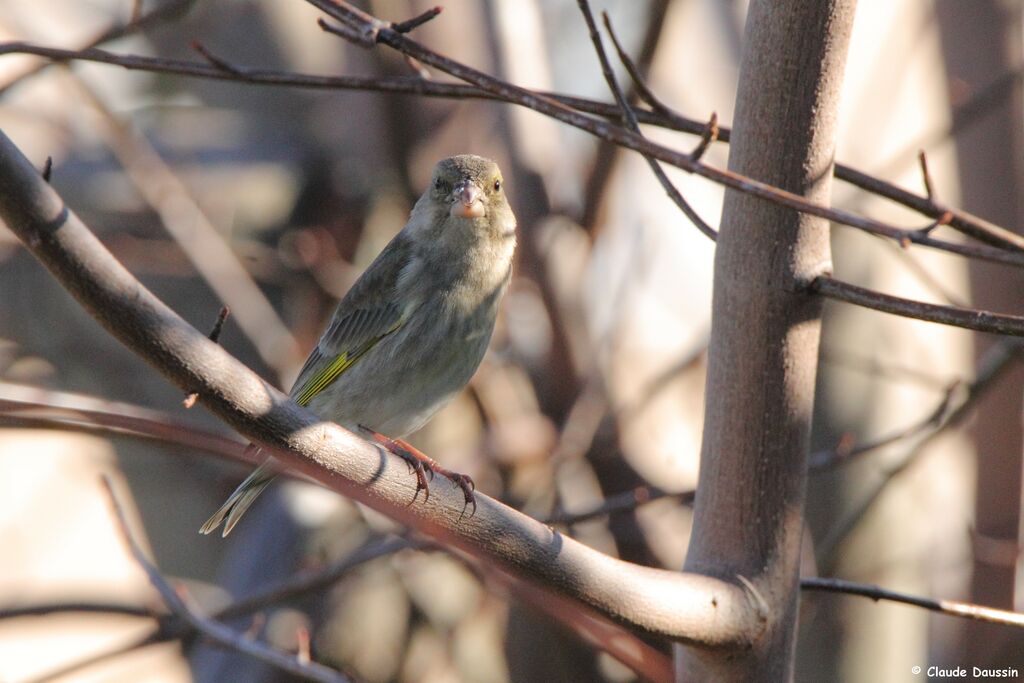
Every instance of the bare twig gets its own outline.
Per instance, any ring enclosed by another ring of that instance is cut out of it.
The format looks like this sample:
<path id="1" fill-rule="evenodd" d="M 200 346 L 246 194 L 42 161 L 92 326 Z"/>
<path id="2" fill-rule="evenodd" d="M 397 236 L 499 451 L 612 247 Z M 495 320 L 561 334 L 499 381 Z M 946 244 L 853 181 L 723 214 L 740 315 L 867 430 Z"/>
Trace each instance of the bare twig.
<path id="1" fill-rule="evenodd" d="M 438 16 L 444 9 L 440 6 L 436 6 L 425 11 L 419 15 L 403 22 L 396 23 L 392 23 L 392 28 L 399 33 L 408 33 Z"/>
<path id="2" fill-rule="evenodd" d="M 998 314 L 980 310 L 933 304 L 900 298 L 864 288 L 826 276 L 818 276 L 808 286 L 808 290 L 830 298 L 897 315 L 978 331 L 1019 337 L 1024 336 L 1024 317 L 1005 314 Z"/>
<path id="3" fill-rule="evenodd" d="M 642 88 L 647 88 L 642 76 L 651 68 L 662 40 L 670 0 L 656 0 L 648 5 L 646 21 L 639 47 L 636 62 L 630 59 L 626 66 L 634 82 L 627 95 L 627 99 L 632 109 L 637 98 L 644 99 L 647 95 Z M 587 231 L 591 231 L 595 226 L 598 214 L 606 196 L 606 189 L 622 150 L 616 145 L 606 140 L 598 140 L 590 171 L 585 182 L 583 199 L 579 222 Z M 633 108 L 638 117 L 646 113 L 644 109 Z"/>
<path id="4" fill-rule="evenodd" d="M 114 614 L 147 618 L 159 618 L 161 615 L 146 607 L 134 604 L 88 602 L 61 602 L 59 603 L 48 603 L 0 608 L 0 620 L 28 617 L 36 617 L 62 613 L 103 614 Z"/>
<path id="5" fill-rule="evenodd" d="M 692 161 L 688 155 L 652 142 L 632 131 L 585 115 L 555 99 L 506 82 L 438 54 L 419 43 L 390 29 L 387 24 L 341 0 L 306 0 L 311 4 L 348 26 L 355 35 L 373 40 L 489 92 L 501 99 L 521 105 L 597 136 L 736 190 L 806 214 L 823 218 L 901 242 L 907 240 L 913 243 L 983 260 L 1024 267 L 1024 253 L 1014 253 L 984 245 L 962 244 L 934 238 L 912 229 L 900 228 L 846 211 L 816 204 L 800 196 L 735 172 Z"/>
<path id="6" fill-rule="evenodd" d="M 140 14 L 140 3 L 136 2 L 133 6 L 132 14 L 128 22 L 124 24 L 114 24 L 94 36 L 82 49 L 90 49 L 111 41 L 157 25 L 164 22 L 173 20 L 185 15 L 196 0 L 169 0 L 160 4 L 146 14 Z M 19 73 L 4 83 L 0 84 L 0 96 L 19 83 L 51 66 L 52 62 L 41 62 Z"/>
<path id="7" fill-rule="evenodd" d="M 719 131 L 717 112 L 712 112 L 699 142 L 695 148 L 691 151 L 690 156 L 695 162 L 700 160 L 706 152 L 710 145 L 718 139 Z"/>
<path id="8" fill-rule="evenodd" d="M 372 48 L 375 44 L 372 38 L 355 31 L 347 25 L 334 25 L 327 22 L 320 17 L 317 21 L 319 27 L 324 31 L 348 40 L 354 44 L 367 49 Z"/>
<path id="9" fill-rule="evenodd" d="M 338 672 L 314 662 L 304 662 L 297 658 L 245 637 L 220 623 L 205 617 L 194 611 L 148 559 L 132 534 L 123 509 L 114 491 L 110 480 L 104 477 L 102 483 L 113 509 L 118 527 L 132 556 L 146 574 L 152 586 L 157 590 L 168 609 L 187 623 L 206 638 L 219 645 L 242 653 L 262 661 L 290 674 L 304 679 L 326 683 L 346 683 L 350 680 Z"/>
<path id="10" fill-rule="evenodd" d="M 587 0 L 578 0 L 578 4 L 584 17 L 593 44 L 601 65 L 601 69 L 606 82 L 622 112 L 622 118 L 626 126 L 638 135 L 642 135 L 638 121 L 618 83 L 609 61 Z M 713 240 L 717 238 L 717 232 L 703 220 L 685 199 L 667 176 L 657 161 L 645 153 L 644 157 L 655 176 L 668 196 L 695 226 L 705 235 Z M 625 52 L 614 33 L 607 13 L 603 13 L 603 20 L 621 59 Z M 635 78 L 641 78 L 637 71 Z"/>
<path id="11" fill-rule="evenodd" d="M 955 209 L 900 188 L 893 184 L 843 164 L 835 164 L 835 176 L 866 191 L 888 199 L 932 218 L 937 219 L 948 211 L 953 214 L 949 225 L 963 234 L 995 247 L 1024 253 L 1024 236 L 990 222 L 961 209 Z"/>
<path id="12" fill-rule="evenodd" d="M 835 449 L 815 452 L 809 456 L 808 467 L 811 472 L 820 472 L 851 463 L 857 458 L 914 436 L 929 428 L 938 429 L 944 427 L 951 412 L 954 397 L 960 385 L 956 383 L 949 387 L 934 410 L 922 419 L 907 427 L 870 442 L 857 446 L 841 442 Z"/>
<path id="13" fill-rule="evenodd" d="M 210 51 L 199 41 L 195 40 L 190 42 L 190 47 L 204 58 L 208 62 L 217 69 L 236 76 L 243 76 L 243 71 L 229 62 L 215 55 Z"/>
<path id="14" fill-rule="evenodd" d="M 208 336 L 211 341 L 217 343 L 221 334 L 224 324 L 230 313 L 230 309 L 226 306 L 222 306 L 218 313 L 217 318 Z"/>
<path id="15" fill-rule="evenodd" d="M 227 306 L 222 306 L 213 327 L 207 337 L 213 342 L 217 343 L 223 328 L 224 323 L 228 316 L 230 311 Z M 195 404 L 199 396 L 197 392 L 189 392 L 183 402 L 183 406 L 187 409 L 191 409 Z"/>
<path id="16" fill-rule="evenodd" d="M 647 83 L 641 70 L 621 45 L 611 25 L 606 12 L 602 12 L 605 25 L 613 42 L 620 60 L 628 73 L 639 98 L 657 112 L 665 113 L 671 110 L 659 99 Z"/>
<path id="17" fill-rule="evenodd" d="M 832 578 L 810 577 L 801 579 L 801 589 L 805 591 L 829 592 L 867 597 L 877 602 L 881 600 L 896 602 L 918 607 L 948 615 L 980 621 L 1024 628 L 1024 613 L 998 609 L 979 605 L 949 600 L 937 600 L 891 591 L 877 586 Z"/>
<path id="18" fill-rule="evenodd" d="M 918 151 L 918 159 L 922 174 L 922 178 L 927 198 L 932 201 L 936 201 L 933 182 L 929 170 L 925 151 L 923 149 Z"/>

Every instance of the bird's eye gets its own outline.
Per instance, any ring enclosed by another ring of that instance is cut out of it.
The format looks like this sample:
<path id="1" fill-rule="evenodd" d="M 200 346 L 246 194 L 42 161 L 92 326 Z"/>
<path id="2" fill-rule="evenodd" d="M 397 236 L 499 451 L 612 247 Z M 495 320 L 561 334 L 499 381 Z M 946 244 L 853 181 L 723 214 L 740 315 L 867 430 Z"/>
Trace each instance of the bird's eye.
<path id="1" fill-rule="evenodd" d="M 493 188 L 495 192 L 501 191 L 502 183 L 501 179 L 495 179 L 494 181 Z"/>
<path id="2" fill-rule="evenodd" d="M 439 177 L 434 180 L 434 188 L 437 190 L 444 190 L 445 184 L 442 178 Z"/>

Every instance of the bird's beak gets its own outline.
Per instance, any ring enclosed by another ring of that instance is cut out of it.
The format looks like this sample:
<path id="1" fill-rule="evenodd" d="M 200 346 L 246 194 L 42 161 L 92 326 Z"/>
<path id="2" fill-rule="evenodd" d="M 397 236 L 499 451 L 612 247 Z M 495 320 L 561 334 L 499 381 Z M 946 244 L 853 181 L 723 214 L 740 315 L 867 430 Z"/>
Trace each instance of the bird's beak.
<path id="1" fill-rule="evenodd" d="M 468 218 L 477 218 L 485 216 L 485 211 L 482 193 L 475 183 L 468 181 L 461 181 L 454 189 L 454 195 L 455 199 L 449 212 L 453 217 Z"/>

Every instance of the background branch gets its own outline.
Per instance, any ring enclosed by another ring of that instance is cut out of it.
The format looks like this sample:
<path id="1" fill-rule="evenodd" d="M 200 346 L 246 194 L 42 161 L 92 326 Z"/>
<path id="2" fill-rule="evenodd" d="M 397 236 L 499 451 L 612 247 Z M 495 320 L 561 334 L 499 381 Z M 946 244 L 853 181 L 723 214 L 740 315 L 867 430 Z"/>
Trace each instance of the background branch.
<path id="1" fill-rule="evenodd" d="M 0 54 L 31 54 L 57 61 L 87 61 L 115 65 L 124 68 L 257 85 L 319 89 L 348 89 L 455 99 L 487 99 L 523 104 L 514 98 L 487 89 L 464 83 L 446 83 L 414 77 L 387 78 L 348 76 L 325 76 L 246 67 L 233 64 L 228 68 L 192 61 L 117 54 L 95 48 L 72 50 L 17 41 L 0 44 Z M 1024 254 L 1024 236 L 960 209 L 950 207 L 844 164 L 836 164 L 833 170 L 836 177 L 865 191 L 893 201 L 934 220 L 950 212 L 949 226 L 996 249 L 978 249 L 924 236 L 912 240 L 916 243 L 958 254 L 1021 266 L 1024 259 L 1000 254 L 1002 250 Z M 633 111 L 639 122 L 700 136 L 706 129 L 708 122 L 683 116 L 666 108 L 653 111 L 634 107 Z M 585 114 L 617 119 L 622 113 L 617 105 L 563 94 L 539 91 L 524 91 L 539 97 L 547 98 Z M 847 223 L 855 227 L 874 226 L 878 233 L 900 240 L 905 229 L 869 221 L 863 224 Z M 731 128 L 719 126 L 718 141 L 730 142 Z M 631 148 L 630 144 L 595 133 L 603 139 Z M 840 223 L 846 222 L 837 217 L 832 219 Z"/>

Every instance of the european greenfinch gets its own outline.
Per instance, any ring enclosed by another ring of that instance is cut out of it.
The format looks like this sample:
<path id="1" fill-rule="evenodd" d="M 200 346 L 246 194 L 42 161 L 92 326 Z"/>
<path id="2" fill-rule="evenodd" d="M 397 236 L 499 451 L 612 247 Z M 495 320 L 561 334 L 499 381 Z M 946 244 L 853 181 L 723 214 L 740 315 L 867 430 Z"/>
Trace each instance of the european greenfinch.
<path id="1" fill-rule="evenodd" d="M 408 222 L 376 258 L 340 302 L 326 330 L 304 364 L 289 394 L 296 402 L 403 457 L 416 470 L 418 490 L 429 492 L 424 472 L 446 475 L 463 489 L 467 505 L 473 502 L 471 478 L 447 471 L 400 439 L 421 427 L 466 385 L 482 360 L 493 331 L 499 302 L 509 283 L 516 241 L 516 221 L 505 194 L 501 172 L 493 161 L 469 154 L 442 159 L 434 168 L 430 185 L 413 207 Z M 216 513 L 202 526 L 201 533 L 209 534 L 223 523 L 225 536 L 282 468 L 269 457 L 236 489 Z"/>

